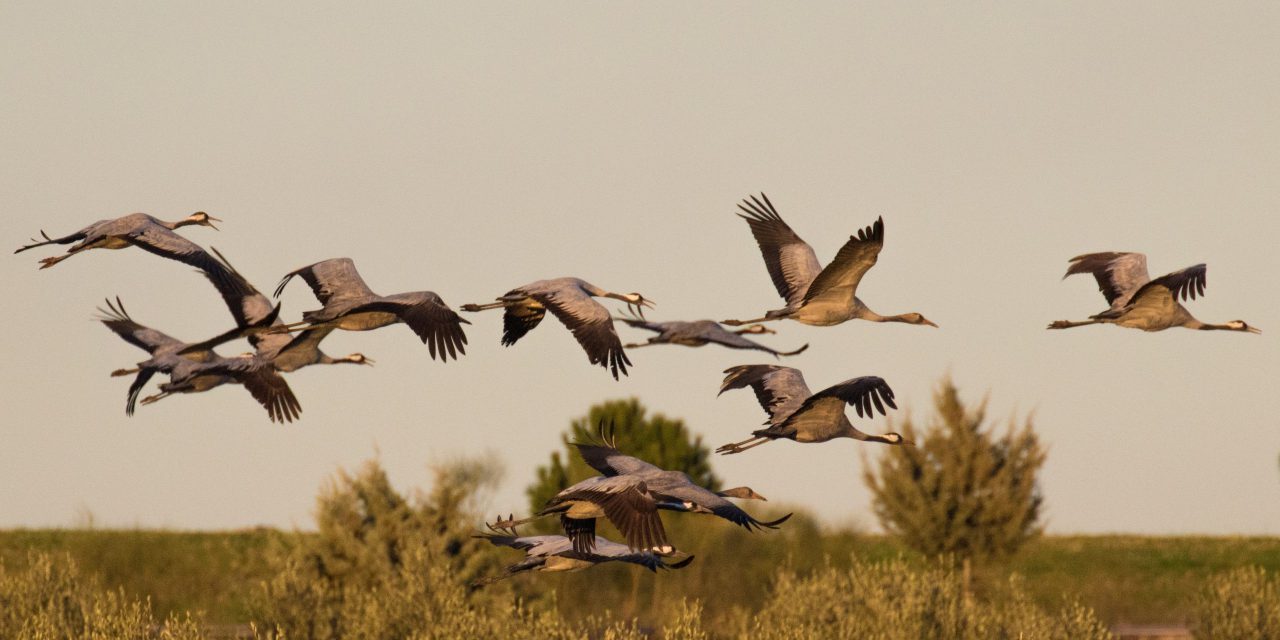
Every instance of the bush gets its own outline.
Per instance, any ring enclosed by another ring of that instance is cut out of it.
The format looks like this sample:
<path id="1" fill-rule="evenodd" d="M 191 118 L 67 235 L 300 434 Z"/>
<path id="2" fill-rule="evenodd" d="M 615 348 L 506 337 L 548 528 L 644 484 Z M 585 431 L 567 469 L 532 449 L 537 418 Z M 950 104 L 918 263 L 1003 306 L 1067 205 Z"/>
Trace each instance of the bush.
<path id="1" fill-rule="evenodd" d="M 24 639 L 82 638 L 96 640 L 183 640 L 204 638 L 201 628 L 189 615 L 181 617 L 172 616 L 162 623 L 156 620 L 148 602 L 129 599 L 120 591 L 100 591 L 94 580 L 82 577 L 73 561 L 68 557 L 57 559 L 45 554 L 31 554 L 24 572 L 8 572 L 0 563 L 0 638 L 19 640 Z"/>
<path id="2" fill-rule="evenodd" d="M 1214 576 L 1201 593 L 1197 606 L 1197 637 L 1216 640 L 1262 640 L 1280 638 L 1280 579 L 1268 576 L 1267 571 L 1260 567 L 1244 567 Z"/>
<path id="3" fill-rule="evenodd" d="M 953 382 L 945 379 L 934 399 L 937 414 L 921 437 L 909 417 L 901 428 L 904 436 L 918 445 L 893 447 L 884 452 L 877 465 L 864 464 L 864 481 L 873 494 L 873 507 L 885 531 L 901 539 L 906 545 L 928 556 L 952 556 L 964 559 L 1008 556 L 1042 531 L 1038 524 L 1042 499 L 1036 476 L 1046 456 L 1029 421 L 996 439 L 984 428 L 986 408 L 985 401 L 974 410 L 966 409 Z"/>
<path id="4" fill-rule="evenodd" d="M 856 559 L 848 569 L 826 568 L 804 578 L 782 571 L 762 609 L 740 613 L 736 635 L 761 640 L 791 640 L 815 638 L 896 640 L 900 639 L 993 640 L 1025 638 L 1075 640 L 1111 638 L 1109 631 L 1088 608 L 1072 602 L 1056 613 L 1046 613 L 1031 602 L 1017 577 L 1011 580 L 1004 593 L 990 601 L 981 601 L 966 595 L 962 576 L 948 563 L 940 562 L 926 569 L 913 569 L 901 560 L 870 563 Z"/>

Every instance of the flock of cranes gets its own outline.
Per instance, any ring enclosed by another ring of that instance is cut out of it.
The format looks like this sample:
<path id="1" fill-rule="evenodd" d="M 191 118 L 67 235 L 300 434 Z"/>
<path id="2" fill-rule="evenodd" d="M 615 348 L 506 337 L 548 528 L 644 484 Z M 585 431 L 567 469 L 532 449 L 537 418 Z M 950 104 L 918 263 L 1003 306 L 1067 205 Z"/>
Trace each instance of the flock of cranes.
<path id="1" fill-rule="evenodd" d="M 402 323 L 410 328 L 441 363 L 465 355 L 467 321 L 431 290 L 384 295 L 373 293 L 348 257 L 324 260 L 285 274 L 273 294 L 277 299 L 294 276 L 306 282 L 322 307 L 288 324 L 279 318 L 281 308 L 246 280 L 216 248 L 208 251 L 175 232 L 186 225 L 216 228 L 217 218 L 198 212 L 172 223 L 139 213 L 97 222 L 59 239 L 44 234 L 14 253 L 52 244 L 72 245 L 64 254 L 40 259 L 42 270 L 90 249 L 123 249 L 131 246 L 196 267 L 219 292 L 236 326 L 202 342 L 185 342 L 132 320 L 120 299 L 108 299 L 98 318 L 109 330 L 150 355 L 133 367 L 114 370 L 112 376 L 135 375 L 127 393 L 126 413 L 171 395 L 201 392 L 232 382 L 241 385 L 265 408 L 272 422 L 290 422 L 300 416 L 301 406 L 282 374 L 310 365 L 374 364 L 360 352 L 336 358 L 322 352 L 320 344 L 334 330 L 366 331 Z M 512 289 L 489 303 L 461 305 L 465 313 L 503 308 L 503 346 L 510 346 L 539 325 L 549 310 L 569 329 L 593 365 L 604 367 L 616 380 L 632 366 L 625 349 L 661 344 L 757 350 L 779 357 L 803 353 L 809 345 L 781 352 L 743 336 L 776 332 L 759 323 L 785 319 L 824 327 L 855 319 L 937 326 L 918 312 L 884 316 L 871 310 L 856 294 L 863 276 L 875 265 L 885 240 L 882 218 L 851 236 L 825 268 L 812 249 L 786 224 L 763 192 L 738 204 L 785 306 L 752 320 L 650 322 L 642 313 L 654 303 L 639 293 L 615 293 L 574 277 L 540 280 Z M 494 544 L 524 550 L 527 557 L 479 585 L 527 571 L 569 571 L 608 561 L 634 562 L 651 570 L 686 567 L 692 556 L 670 564 L 663 559 L 682 553 L 668 540 L 659 510 L 712 514 L 750 530 L 778 527 L 791 516 L 761 522 L 727 499 L 765 499 L 747 486 L 716 492 L 696 484 L 683 472 L 664 470 L 620 451 L 601 425 L 601 442 L 574 443 L 584 461 L 601 474 L 564 489 L 529 519 L 499 518 L 482 536 Z M 879 376 L 855 377 L 812 394 L 799 369 L 771 364 L 750 364 L 728 368 L 719 392 L 750 387 L 768 416 L 764 428 L 753 431 L 750 438 L 718 447 L 718 454 L 736 454 L 780 438 L 810 444 L 841 438 L 896 445 L 912 445 L 898 433 L 867 434 L 854 427 L 845 412 L 848 404 L 864 419 L 895 409 L 893 389 Z M 1199 321 L 1180 303 L 1204 294 L 1207 266 L 1200 264 L 1151 280 L 1142 253 L 1106 252 L 1072 257 L 1066 275 L 1092 273 L 1110 308 L 1081 321 L 1055 321 L 1049 330 L 1108 323 L 1152 332 L 1177 327 L 1261 333 L 1240 319 L 1217 325 Z M 558 517 L 565 535 L 518 536 L 516 527 L 535 518 Z M 623 344 L 614 327 L 618 323 L 658 334 L 641 343 Z M 220 344 L 246 338 L 255 351 L 229 358 L 214 352 Z M 623 534 L 625 545 L 597 536 L 596 522 L 605 518 Z M 625 303 L 630 315 L 614 317 L 596 298 L 612 298 Z M 157 394 L 141 397 L 145 386 L 158 372 L 169 375 Z"/>

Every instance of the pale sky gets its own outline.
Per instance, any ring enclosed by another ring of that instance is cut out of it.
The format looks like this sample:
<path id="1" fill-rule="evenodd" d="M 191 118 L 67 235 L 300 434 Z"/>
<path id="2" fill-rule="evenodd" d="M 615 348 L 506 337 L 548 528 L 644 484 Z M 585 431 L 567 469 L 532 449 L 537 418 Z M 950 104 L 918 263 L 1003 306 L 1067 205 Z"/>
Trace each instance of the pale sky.
<path id="1" fill-rule="evenodd" d="M 949 373 L 972 402 L 989 393 L 993 418 L 1031 413 L 1050 454 L 1042 477 L 1050 532 L 1280 534 L 1280 361 L 1279 238 L 1280 234 L 1280 6 L 1273 3 L 665 3 L 47 3 L 0 3 L 0 237 L 15 249 L 42 229 L 61 236 L 97 220 L 139 211 L 174 220 L 200 209 L 222 219 L 221 230 L 184 228 L 192 241 L 217 247 L 264 292 L 294 267 L 348 255 L 378 293 L 433 289 L 452 305 L 484 301 L 532 280 L 574 275 L 616 292 L 638 291 L 657 301 L 652 320 L 743 317 L 781 306 L 735 202 L 763 190 L 824 263 L 856 229 L 884 216 L 887 245 L 858 293 L 879 313 L 921 312 L 942 328 L 857 322 L 819 329 L 786 322 L 763 341 L 780 348 L 812 347 L 784 363 L 802 369 L 814 389 L 862 374 L 885 377 L 905 410 L 926 414 L 939 378 Z M 513 348 L 500 347 L 501 313 L 470 315 L 468 355 L 441 365 L 405 326 L 331 336 L 324 348 L 335 356 L 358 350 L 378 360 L 377 367 L 311 367 L 288 377 L 304 408 L 301 422 L 276 426 L 243 389 L 229 386 L 123 413 L 128 380 L 106 375 L 146 357 L 91 319 L 102 298 L 119 294 L 136 320 L 189 341 L 225 330 L 231 320 L 215 291 L 188 267 L 136 250 L 91 252 L 39 272 L 35 262 L 62 247 L 6 256 L 2 279 L 9 335 L 0 369 L 6 402 L 0 437 L 0 527 L 69 525 L 87 509 L 101 525 L 206 529 L 265 525 L 310 527 L 314 497 L 325 478 L 379 454 L 399 487 L 426 485 L 430 462 L 494 452 L 508 467 L 491 509 L 523 511 L 523 490 L 571 420 L 602 399 L 638 396 L 651 410 L 682 418 L 712 446 L 744 438 L 764 417 L 750 392 L 715 394 L 726 366 L 772 360 L 763 354 L 663 346 L 632 351 L 633 375 L 615 383 L 552 317 Z M 1207 297 L 1187 304 L 1205 322 L 1245 319 L 1263 335 L 1175 330 L 1151 334 L 1105 326 L 1046 332 L 1049 320 L 1081 319 L 1106 307 L 1090 277 L 1060 280 L 1070 256 L 1109 249 L 1147 252 L 1153 277 L 1203 261 L 1209 265 Z M 781 442 L 713 461 L 724 480 L 815 511 L 829 523 L 874 526 L 858 453 L 876 446 L 839 440 L 817 446 Z M 286 319 L 320 306 L 298 282 L 283 297 Z M 884 432 L 885 420 L 854 419 L 865 431 Z"/>

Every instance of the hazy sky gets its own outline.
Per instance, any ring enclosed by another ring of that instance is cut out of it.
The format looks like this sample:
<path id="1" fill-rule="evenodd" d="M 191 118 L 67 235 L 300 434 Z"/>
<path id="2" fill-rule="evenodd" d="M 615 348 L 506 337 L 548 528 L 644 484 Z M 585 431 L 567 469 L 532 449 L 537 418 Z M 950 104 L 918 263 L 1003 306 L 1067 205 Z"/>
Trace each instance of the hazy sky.
<path id="1" fill-rule="evenodd" d="M 742 317 L 780 306 L 746 225 L 734 215 L 736 201 L 762 189 L 825 263 L 855 230 L 884 215 L 887 245 L 859 293 L 879 313 L 922 312 L 942 328 L 852 322 L 822 329 L 786 322 L 768 344 L 811 349 L 785 363 L 802 369 L 815 389 L 861 374 L 885 377 L 905 410 L 922 416 L 941 377 L 950 374 L 970 401 L 988 395 L 997 422 L 1030 412 L 1050 451 L 1043 479 L 1050 532 L 1227 533 L 1280 534 L 1279 306 L 1280 236 L 1280 6 L 1273 3 L 830 3 L 378 3 L 49 3 L 0 3 L 0 236 L 14 249 L 43 228 L 56 236 L 136 210 L 173 220 L 202 209 L 224 220 L 220 230 L 183 229 L 189 239 L 218 248 L 264 292 L 289 270 L 327 258 L 349 255 L 378 293 L 433 289 L 452 305 L 484 301 L 531 280 L 573 275 L 618 292 L 640 291 L 658 302 L 652 320 Z M 600 400 L 638 395 L 652 410 L 683 418 L 712 446 L 744 438 L 764 417 L 750 392 L 715 395 L 725 367 L 771 359 L 717 348 L 652 347 L 632 352 L 633 374 L 617 383 L 587 358 L 554 318 L 510 349 L 499 346 L 501 313 L 472 314 L 467 357 L 441 365 L 406 327 L 334 335 L 324 347 L 335 356 L 358 350 L 378 360 L 376 368 L 313 367 L 288 378 L 304 408 L 301 422 L 275 426 L 244 390 L 231 386 L 122 413 L 129 380 L 106 375 L 146 356 L 89 319 L 104 296 L 120 295 L 137 321 L 192 341 L 226 329 L 230 317 L 213 289 L 188 267 L 135 250 L 89 252 L 42 272 L 35 265 L 56 248 L 8 256 L 1 272 L 8 330 L 0 373 L 6 405 L 0 435 L 0 527 L 67 525 L 88 509 L 101 525 L 197 528 L 310 525 L 314 497 L 325 478 L 379 453 L 398 486 L 426 485 L 430 462 L 494 451 L 508 467 L 491 509 L 523 511 L 523 490 L 570 420 Z M 1100 250 L 1146 251 L 1153 275 L 1208 262 L 1208 296 L 1188 305 L 1205 322 L 1243 318 L 1266 333 L 1141 332 L 1105 326 L 1046 332 L 1049 320 L 1083 318 L 1106 307 L 1091 278 L 1059 280 L 1071 255 Z M 831 522 L 874 525 L 858 453 L 878 447 L 840 440 L 819 446 L 781 442 L 713 461 L 724 480 L 812 509 Z M 282 297 L 287 318 L 320 306 L 299 282 Z M 884 432 L 884 418 L 858 425 Z"/>

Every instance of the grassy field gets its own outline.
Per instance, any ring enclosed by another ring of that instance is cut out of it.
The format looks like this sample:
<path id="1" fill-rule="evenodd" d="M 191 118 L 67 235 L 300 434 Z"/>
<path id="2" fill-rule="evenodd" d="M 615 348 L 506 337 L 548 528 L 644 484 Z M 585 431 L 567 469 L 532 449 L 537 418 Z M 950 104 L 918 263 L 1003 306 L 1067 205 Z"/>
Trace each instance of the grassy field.
<path id="1" fill-rule="evenodd" d="M 1210 575 L 1239 566 L 1255 565 L 1280 572 L 1280 538 L 1089 536 L 1049 536 L 1036 541 L 1008 564 L 979 571 L 978 579 L 994 585 L 1012 571 L 1024 577 L 1026 589 L 1044 606 L 1059 607 L 1064 596 L 1077 597 L 1108 623 L 1173 623 L 1187 620 L 1191 600 Z M 86 573 L 96 574 L 107 587 L 124 589 L 130 596 L 149 597 L 157 613 L 188 610 L 205 612 L 210 623 L 231 623 L 248 621 L 248 599 L 254 586 L 269 577 L 264 554 L 280 533 L 270 529 L 207 533 L 142 530 L 14 530 L 0 532 L 0 558 L 9 568 L 22 568 L 30 550 L 70 554 Z M 829 532 L 821 537 L 821 548 L 834 564 L 845 564 L 851 552 L 870 560 L 900 556 L 924 563 L 884 537 Z M 575 576 L 544 576 L 545 584 L 562 586 L 561 605 L 573 606 L 575 581 L 587 578 L 583 573 Z M 708 581 L 710 574 L 689 571 L 663 576 L 664 580 Z M 702 554 L 702 567 L 725 567 L 713 554 Z"/>

